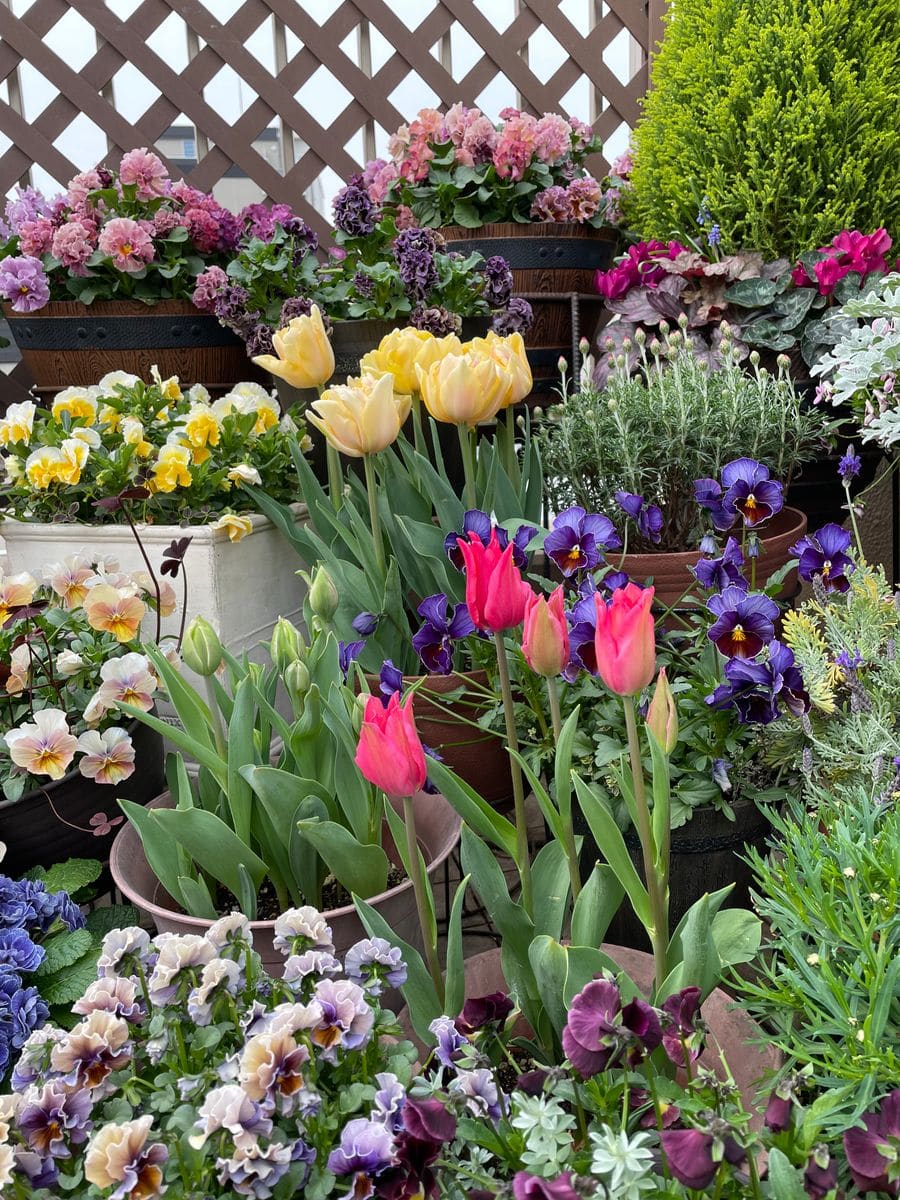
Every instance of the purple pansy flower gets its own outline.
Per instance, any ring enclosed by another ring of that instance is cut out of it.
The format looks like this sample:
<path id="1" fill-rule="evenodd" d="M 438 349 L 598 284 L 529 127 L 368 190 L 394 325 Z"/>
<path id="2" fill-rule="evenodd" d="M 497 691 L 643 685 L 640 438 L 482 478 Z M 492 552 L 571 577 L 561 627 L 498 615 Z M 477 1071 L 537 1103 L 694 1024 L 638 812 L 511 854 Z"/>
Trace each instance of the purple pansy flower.
<path id="1" fill-rule="evenodd" d="M 595 642 L 596 624 L 596 608 L 594 597 L 596 586 L 592 578 L 587 577 L 580 588 L 580 598 L 567 614 L 569 629 L 570 660 L 562 673 L 563 678 L 573 683 L 582 669 L 594 675 L 598 673 Z"/>
<path id="2" fill-rule="evenodd" d="M 653 544 L 659 544 L 664 521 L 663 512 L 659 506 L 646 502 L 642 496 L 625 492 L 620 490 L 615 493 L 615 499 L 620 508 L 635 522 L 639 535 Z"/>
<path id="3" fill-rule="evenodd" d="M 702 1052 L 704 1027 L 700 1019 L 700 1006 L 701 988 L 694 986 L 689 986 L 670 996 L 663 1003 L 662 1010 L 665 1015 L 662 1024 L 662 1044 L 668 1058 L 675 1065 L 684 1068 L 686 1054 L 689 1062 L 694 1062 Z"/>
<path id="4" fill-rule="evenodd" d="M 769 468 L 763 464 L 748 458 L 740 458 L 724 466 L 722 473 L 722 483 L 726 490 L 722 499 L 724 510 L 739 513 L 743 518 L 745 525 L 751 528 L 769 519 L 783 508 L 783 487 L 780 483 L 771 479 Z"/>
<path id="5" fill-rule="evenodd" d="M 580 1200 L 579 1193 L 574 1189 L 571 1173 L 566 1172 L 551 1180 L 536 1176 L 520 1171 L 513 1177 L 513 1200 Z"/>
<path id="6" fill-rule="evenodd" d="M 629 1062 L 633 1063 L 660 1045 L 662 1034 L 658 1015 L 646 1002 L 637 998 L 623 1006 L 618 986 L 606 978 L 589 982 L 572 1001 L 562 1039 L 563 1050 L 577 1072 L 585 1079 L 590 1078 L 611 1065 L 618 1065 L 628 1051 Z"/>
<path id="7" fill-rule="evenodd" d="M 392 988 L 401 987 L 407 980 L 407 969 L 402 957 L 402 951 L 381 937 L 363 939 L 352 946 L 345 957 L 345 970 L 347 977 L 357 983 L 373 996 L 381 996 L 385 984 Z"/>
<path id="8" fill-rule="evenodd" d="M 789 552 L 799 558 L 799 572 L 801 579 L 808 581 L 819 578 L 827 591 L 845 592 L 849 590 L 849 576 L 855 568 L 854 560 L 847 554 L 851 541 L 851 534 L 835 523 L 828 523 L 812 534 L 808 534 L 791 547 Z"/>
<path id="9" fill-rule="evenodd" d="M 11 305 L 16 313 L 29 313 L 41 308 L 48 302 L 50 295 L 49 284 L 40 259 L 29 256 L 19 256 L 5 258 L 0 264 L 0 293 Z"/>
<path id="10" fill-rule="evenodd" d="M 379 621 L 378 615 L 366 611 L 362 611 L 354 619 L 352 623 L 352 627 L 361 637 L 366 638 L 375 632 Z"/>
<path id="11" fill-rule="evenodd" d="M 692 570 L 700 585 L 705 589 L 720 591 L 731 585 L 748 591 L 748 584 L 741 570 L 744 563 L 744 558 L 739 544 L 735 538 L 729 537 L 721 556 L 714 558 L 701 558 Z"/>
<path id="12" fill-rule="evenodd" d="M 460 1015 L 456 1020 L 456 1027 L 461 1033 L 470 1036 L 489 1025 L 501 1025 L 513 1011 L 515 1006 L 507 994 L 503 992 L 496 992 L 480 997 L 474 997 L 466 1000 Z"/>
<path id="13" fill-rule="evenodd" d="M 736 514 L 733 509 L 727 510 L 723 503 L 723 489 L 719 482 L 710 478 L 703 478 L 694 481 L 694 492 L 697 503 L 708 510 L 715 528 L 721 532 L 726 531 L 732 527 L 736 519 Z"/>
<path id="14" fill-rule="evenodd" d="M 663 1129 L 660 1134 L 661 1143 L 672 1173 L 679 1182 L 690 1189 L 701 1190 L 707 1187 L 715 1176 L 723 1159 L 731 1164 L 740 1163 L 746 1157 L 745 1152 L 725 1131 L 713 1133 L 694 1129 Z"/>
<path id="15" fill-rule="evenodd" d="M 445 1015 L 434 1019 L 428 1027 L 436 1040 L 435 1054 L 441 1065 L 452 1070 L 461 1049 L 468 1044 L 468 1039 L 458 1032 L 454 1019 Z"/>
<path id="16" fill-rule="evenodd" d="M 792 651 L 782 643 L 773 640 L 768 647 L 768 661 L 763 662 L 733 658 L 725 666 L 725 682 L 706 698 L 707 703 L 718 708 L 733 706 L 737 710 L 742 722 L 749 724 L 768 724 L 779 716 L 779 703 L 784 705 L 794 716 L 800 716 L 809 710 L 810 702 L 800 670 L 796 665 Z"/>
<path id="17" fill-rule="evenodd" d="M 896 1089 L 884 1098 L 878 1111 L 865 1114 L 862 1119 L 864 1128 L 853 1128 L 846 1131 L 843 1136 L 844 1148 L 855 1184 L 863 1192 L 876 1192 L 881 1194 L 897 1196 L 900 1192 L 900 1180 L 893 1178 L 894 1172 L 889 1173 L 897 1158 L 897 1144 L 900 1139 L 900 1089 Z"/>
<path id="18" fill-rule="evenodd" d="M 379 692 L 383 705 L 387 707 L 390 697 L 396 693 L 401 693 L 403 686 L 403 672 L 393 664 L 392 659 L 388 659 L 383 662 L 379 675 Z"/>
<path id="19" fill-rule="evenodd" d="M 448 598 L 443 592 L 424 598 L 417 610 L 425 619 L 424 625 L 413 635 L 413 646 L 429 673 L 446 675 L 452 671 L 453 642 L 470 635 L 476 631 L 465 604 L 449 605 L 450 611 L 448 616 Z"/>
<path id="20" fill-rule="evenodd" d="M 458 546 L 458 539 L 470 540 L 469 535 L 474 532 L 484 546 L 488 545 L 494 526 L 489 516 L 481 510 L 467 510 L 464 516 L 462 533 L 452 532 L 447 535 L 444 542 L 444 548 L 452 564 L 461 572 L 464 568 L 464 560 Z M 521 569 L 527 566 L 526 548 L 537 532 L 535 527 L 527 525 L 520 525 L 514 534 L 512 540 L 514 546 L 513 561 Z M 509 543 L 510 539 L 506 529 L 496 527 L 499 547 L 503 550 Z"/>
<path id="21" fill-rule="evenodd" d="M 607 549 L 620 547 L 622 543 L 611 521 L 603 514 L 587 513 L 583 507 L 575 505 L 565 510 L 555 518 L 551 531 L 544 540 L 544 550 L 567 579 L 580 570 L 592 570 L 600 564 Z"/>
<path id="22" fill-rule="evenodd" d="M 71 1157 L 70 1145 L 79 1145 L 87 1139 L 91 1127 L 89 1119 L 93 1103 L 90 1093 L 87 1089 L 74 1089 L 66 1087 L 60 1080 L 54 1079 L 29 1093 L 30 1099 L 23 1104 L 17 1115 L 17 1125 L 32 1150 L 57 1159 Z"/>
<path id="23" fill-rule="evenodd" d="M 349 1194 L 354 1197 L 364 1197 L 373 1195 L 371 1179 L 393 1163 L 394 1155 L 394 1138 L 392 1132 L 380 1121 L 364 1118 L 358 1118 L 350 1121 L 343 1127 L 338 1147 L 331 1151 L 328 1160 L 328 1170 L 334 1175 L 341 1176 L 354 1175 L 354 1183 Z"/>
<path id="24" fill-rule="evenodd" d="M 502 1113 L 500 1102 L 500 1094 L 495 1080 L 493 1071 L 487 1068 L 459 1071 L 449 1085 L 449 1093 L 463 1096 L 466 1100 L 468 1110 L 476 1116 L 486 1116 L 494 1122 L 498 1121 Z"/>
<path id="25" fill-rule="evenodd" d="M 350 667 L 351 663 L 357 659 L 362 652 L 366 644 L 364 640 L 358 640 L 349 642 L 339 641 L 338 645 L 339 651 L 339 664 L 345 680 L 346 680 Z"/>
<path id="26" fill-rule="evenodd" d="M 373 1118 L 378 1119 L 393 1132 L 398 1132 L 402 1126 L 402 1112 L 407 1100 L 406 1089 L 395 1074 L 389 1072 L 377 1073 L 374 1079 L 378 1087 L 373 1100 Z"/>
<path id="27" fill-rule="evenodd" d="M 717 619 L 709 629 L 707 636 L 717 647 L 722 654 L 729 658 L 754 658 L 774 636 L 774 620 L 778 615 L 778 605 L 763 593 L 747 593 L 739 587 L 730 585 L 721 592 L 710 597 L 707 606 Z"/>
<path id="28" fill-rule="evenodd" d="M 822 1200 L 837 1188 L 838 1180 L 838 1166 L 836 1158 L 830 1154 L 825 1146 L 818 1146 L 810 1155 L 804 1170 L 804 1187 L 809 1200 Z"/>

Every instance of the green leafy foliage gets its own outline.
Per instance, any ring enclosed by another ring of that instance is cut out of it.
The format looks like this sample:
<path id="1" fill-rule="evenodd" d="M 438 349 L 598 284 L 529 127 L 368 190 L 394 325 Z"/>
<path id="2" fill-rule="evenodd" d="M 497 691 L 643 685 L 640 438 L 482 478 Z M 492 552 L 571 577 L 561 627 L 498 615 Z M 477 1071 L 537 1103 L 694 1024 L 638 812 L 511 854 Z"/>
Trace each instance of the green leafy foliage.
<path id="1" fill-rule="evenodd" d="M 900 131 L 896 118 L 900 94 L 900 28 L 895 0 L 681 0 L 670 6 L 666 33 L 652 70 L 652 86 L 644 102 L 644 115 L 635 132 L 635 163 L 626 216 L 643 238 L 694 234 L 699 205 L 703 200 L 721 231 L 723 251 L 753 247 L 772 259 L 783 253 L 792 257 L 827 243 L 840 229 L 900 229 Z"/>

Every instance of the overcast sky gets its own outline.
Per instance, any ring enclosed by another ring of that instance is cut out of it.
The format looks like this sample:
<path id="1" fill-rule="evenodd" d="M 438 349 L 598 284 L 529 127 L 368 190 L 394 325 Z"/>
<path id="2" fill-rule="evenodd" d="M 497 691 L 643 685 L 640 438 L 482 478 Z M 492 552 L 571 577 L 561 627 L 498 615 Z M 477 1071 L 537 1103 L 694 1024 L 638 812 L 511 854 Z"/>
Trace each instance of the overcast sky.
<path id="1" fill-rule="evenodd" d="M 73 68 L 79 71 L 95 52 L 94 32 L 88 22 L 71 8 L 46 37 L 46 43 Z M 352 98 L 346 88 L 322 66 L 296 94 L 296 99 L 310 110 L 322 125 L 331 124 Z M 106 141 L 100 130 L 85 116 L 80 114 L 56 140 L 57 147 L 81 169 L 95 164 L 106 155 Z M 133 64 L 125 64 L 113 81 L 116 106 L 127 120 L 136 122 L 160 93 Z M 204 90 L 206 102 L 229 121 L 236 121 L 252 102 L 255 95 L 227 64 Z M 149 39 L 148 46 L 178 72 L 187 66 L 188 56 L 184 22 L 173 12 Z M 543 82 L 565 61 L 565 52 L 543 26 L 529 40 L 529 65 Z M 26 119 L 34 120 L 53 98 L 56 89 L 26 62 L 19 71 Z M 389 96 L 397 109 L 411 118 L 420 107 L 434 105 L 438 99 L 423 81 L 411 73 Z M 463 76 L 481 56 L 481 49 L 457 23 L 451 33 L 453 75 Z M 515 92 L 505 79 L 496 78 L 477 99 L 483 110 L 494 117 L 504 105 L 515 103 Z M 246 42 L 247 49 L 270 70 L 275 72 L 271 17 Z M 391 0 L 391 10 L 414 30 L 434 6 L 429 0 Z M 498 30 L 506 29 L 515 14 L 517 0 L 478 0 L 478 6 Z M 605 64 L 624 82 L 628 76 L 628 37 L 623 31 L 604 53 Z M 566 96 L 562 108 L 568 115 L 590 119 L 589 83 L 582 77 Z M 587 33 L 593 0 L 560 0 L 559 8 L 579 31 Z M 371 32 L 373 68 L 376 72 L 392 54 L 392 48 L 373 25 Z M 342 0 L 296 0 L 321 23 L 325 22 Z M 240 7 L 241 0 L 202 0 L 218 20 L 225 21 Z M 122 18 L 127 17 L 139 6 L 139 0 L 106 0 L 107 6 Z M 51 192 L 67 181 L 51 179 L 39 166 L 34 169 L 34 184 Z M 625 148 L 628 133 L 622 126 L 605 147 L 609 159 Z M 326 207 L 341 182 L 330 169 L 322 179 Z M 355 30 L 341 46 L 352 60 L 359 63 Z M 362 161 L 362 132 L 347 143 L 347 151 Z M 12 11 L 19 16 L 29 8 L 33 0 L 11 0 Z M 389 131 L 376 128 L 377 152 L 383 153 Z M 301 43 L 288 31 L 287 48 L 289 58 L 301 48 Z M 8 148 L 10 142 L 0 133 L 0 154 Z M 0 97 L 9 99 L 5 83 L 1 84 Z"/>

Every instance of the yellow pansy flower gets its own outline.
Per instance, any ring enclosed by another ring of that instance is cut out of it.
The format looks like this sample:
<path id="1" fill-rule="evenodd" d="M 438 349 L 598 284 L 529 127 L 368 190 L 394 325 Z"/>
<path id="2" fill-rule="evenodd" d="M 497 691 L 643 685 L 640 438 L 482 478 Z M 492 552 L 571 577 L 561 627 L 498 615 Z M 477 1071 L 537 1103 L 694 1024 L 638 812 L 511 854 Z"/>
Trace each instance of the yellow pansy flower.
<path id="1" fill-rule="evenodd" d="M 178 487 L 189 487 L 192 481 L 190 470 L 190 450 L 185 446 L 170 444 L 161 448 L 154 470 L 154 474 L 148 485 L 151 491 L 168 493 L 173 491 Z"/>
<path id="2" fill-rule="evenodd" d="M 0 445 L 9 445 L 17 443 L 28 445 L 32 434 L 36 406 L 31 400 L 9 405 L 3 418 L 0 422 Z"/>
<path id="3" fill-rule="evenodd" d="M 51 414 L 54 420 L 59 421 L 63 415 L 67 415 L 74 421 L 83 421 L 88 424 L 93 423 L 97 415 L 98 403 L 90 388 L 72 386 L 65 389 L 58 393 L 54 399 L 51 410 Z"/>
<path id="4" fill-rule="evenodd" d="M 252 522 L 250 517 L 225 512 L 217 521 L 212 524 L 211 528 L 215 530 L 222 530 L 226 531 L 231 542 L 239 542 L 252 531 Z"/>

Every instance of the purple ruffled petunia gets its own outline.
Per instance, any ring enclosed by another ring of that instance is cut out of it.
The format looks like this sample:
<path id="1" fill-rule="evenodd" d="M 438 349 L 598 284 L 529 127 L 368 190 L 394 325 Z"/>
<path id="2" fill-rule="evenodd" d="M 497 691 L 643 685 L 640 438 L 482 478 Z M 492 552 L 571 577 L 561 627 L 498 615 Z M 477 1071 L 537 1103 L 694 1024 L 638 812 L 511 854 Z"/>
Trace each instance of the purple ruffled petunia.
<path id="1" fill-rule="evenodd" d="M 782 484 L 771 479 L 769 468 L 763 464 L 748 458 L 740 458 L 726 465 L 722 472 L 722 483 L 725 489 L 722 501 L 724 510 L 740 514 L 746 526 L 751 528 L 764 522 L 781 510 L 784 504 Z"/>
<path id="2" fill-rule="evenodd" d="M 708 557 L 700 559 L 693 569 L 693 573 L 702 587 L 709 590 L 720 591 L 731 585 L 748 591 L 748 584 L 741 570 L 745 561 L 739 544 L 735 538 L 729 536 L 722 554 L 718 557 Z"/>
<path id="3" fill-rule="evenodd" d="M 582 507 L 575 505 L 561 512 L 554 520 L 551 531 L 545 539 L 544 550 L 567 579 L 581 570 L 593 570 L 602 562 L 606 550 L 621 547 L 621 540 L 609 518 L 601 514 L 589 513 Z"/>
<path id="4" fill-rule="evenodd" d="M 453 642 L 475 633 L 475 628 L 465 604 L 450 605 L 445 593 L 437 593 L 424 599 L 416 609 L 425 619 L 423 626 L 413 635 L 412 644 L 428 673 L 447 675 L 451 672 L 453 663 Z"/>
<path id="5" fill-rule="evenodd" d="M 849 590 L 849 576 L 855 568 L 855 563 L 847 552 L 852 541 L 850 533 L 834 522 L 823 526 L 814 533 L 806 535 L 790 548 L 790 553 L 799 558 L 799 574 L 802 579 L 808 581 L 818 578 L 827 591 L 844 592 Z"/>
<path id="6" fill-rule="evenodd" d="M 483 298 L 491 309 L 504 309 L 510 300 L 513 284 L 513 277 L 512 272 L 506 259 L 498 255 L 487 257 L 480 268 L 484 281 Z"/>
<path id="7" fill-rule="evenodd" d="M 764 593 L 748 593 L 739 587 L 730 584 L 720 593 L 711 596 L 707 604 L 708 609 L 717 618 L 707 632 L 707 636 L 727 658 L 754 658 L 774 637 L 774 621 L 779 612 L 778 605 Z"/>
<path id="8" fill-rule="evenodd" d="M 639 535 L 653 544 L 659 544 L 664 521 L 663 512 L 659 506 L 645 501 L 644 497 L 620 490 L 615 492 L 615 499 L 620 508 L 635 522 Z"/>

